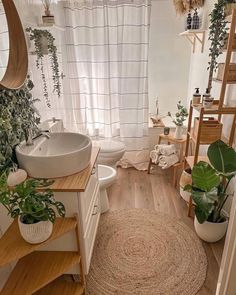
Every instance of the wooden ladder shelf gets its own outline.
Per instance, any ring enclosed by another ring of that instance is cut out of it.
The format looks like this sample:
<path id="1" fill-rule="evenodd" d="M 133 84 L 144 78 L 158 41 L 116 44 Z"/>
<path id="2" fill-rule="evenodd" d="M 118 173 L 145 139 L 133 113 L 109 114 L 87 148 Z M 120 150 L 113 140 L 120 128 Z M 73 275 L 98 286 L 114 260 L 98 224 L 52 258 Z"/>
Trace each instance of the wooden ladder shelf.
<path id="1" fill-rule="evenodd" d="M 236 81 L 228 81 L 229 66 L 231 61 L 233 51 L 233 41 L 235 33 L 236 23 L 236 9 L 233 9 L 232 17 L 231 15 L 230 19 L 231 23 L 227 46 L 223 76 L 222 80 L 215 79 L 216 82 L 221 82 L 221 87 L 219 100 L 214 102 L 213 106 L 210 108 L 204 108 L 202 104 L 197 105 L 193 105 L 191 101 L 189 111 L 189 117 L 187 133 L 187 138 L 185 154 L 184 168 L 190 167 L 191 169 L 196 163 L 200 161 L 204 161 L 209 162 L 207 156 L 199 156 L 199 151 L 200 145 L 209 144 L 215 141 L 216 139 L 212 141 L 206 139 L 201 141 L 203 135 L 207 138 L 208 134 L 204 134 L 202 125 L 204 120 L 207 116 L 211 115 L 218 118 L 219 124 L 223 124 L 222 118 L 223 114 L 225 116 L 229 115 L 233 117 L 231 127 L 228 138 L 224 138 L 221 134 L 218 139 L 220 139 L 227 143 L 229 146 L 233 146 L 234 142 L 235 133 L 236 127 L 236 107 L 232 107 L 225 105 L 225 96 L 226 88 L 227 84 L 236 84 Z M 192 121 L 193 123 L 193 113 L 194 109 L 199 115 L 199 123 L 196 131 L 196 128 L 193 135 Z M 188 206 L 188 216 L 190 216 L 192 211 L 193 204 L 192 203 L 192 199 L 190 196 L 190 200 Z M 193 156 L 189 156 L 190 140 L 194 145 L 194 149 Z M 212 130 L 209 128 L 209 139 Z M 229 18 L 226 19 L 229 21 Z"/>

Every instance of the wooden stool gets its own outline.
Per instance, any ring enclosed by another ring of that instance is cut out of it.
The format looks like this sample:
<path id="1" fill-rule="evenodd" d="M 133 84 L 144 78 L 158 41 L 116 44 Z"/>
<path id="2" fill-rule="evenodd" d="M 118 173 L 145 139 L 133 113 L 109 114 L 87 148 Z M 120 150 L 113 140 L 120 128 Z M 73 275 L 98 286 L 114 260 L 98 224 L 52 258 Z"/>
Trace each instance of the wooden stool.
<path id="1" fill-rule="evenodd" d="M 176 188 L 177 184 L 177 170 L 180 166 L 183 170 L 184 162 L 184 153 L 186 141 L 186 136 L 184 135 L 182 139 L 176 139 L 172 133 L 168 134 L 170 135 L 159 134 L 158 145 L 159 143 L 160 145 L 163 140 L 167 141 L 168 145 L 171 144 L 179 145 L 180 147 L 179 158 L 179 162 L 170 167 L 171 168 L 173 168 L 173 184 Z M 148 174 L 150 174 L 150 172 L 152 165 L 158 165 L 153 163 L 152 164 L 152 159 L 150 158 L 148 169 Z"/>

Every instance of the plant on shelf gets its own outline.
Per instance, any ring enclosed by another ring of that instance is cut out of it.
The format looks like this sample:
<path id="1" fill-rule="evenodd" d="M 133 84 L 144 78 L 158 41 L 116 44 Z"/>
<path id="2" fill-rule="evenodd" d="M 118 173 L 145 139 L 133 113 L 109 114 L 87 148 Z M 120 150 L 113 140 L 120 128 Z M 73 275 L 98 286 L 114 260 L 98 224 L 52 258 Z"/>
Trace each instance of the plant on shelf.
<path id="1" fill-rule="evenodd" d="M 168 112 L 168 117 L 169 115 L 172 119 L 172 121 L 176 126 L 175 135 L 173 136 L 177 139 L 181 139 L 182 138 L 183 128 L 183 122 L 187 119 L 188 115 L 188 113 L 186 107 L 183 105 L 182 104 L 180 100 L 177 104 L 177 108 L 178 110 L 174 118 L 170 112 Z"/>
<path id="2" fill-rule="evenodd" d="M 34 42 L 36 57 L 36 66 L 41 72 L 41 76 L 43 84 L 43 95 L 45 99 L 47 106 L 49 107 L 51 106 L 49 97 L 47 80 L 46 79 L 44 67 L 44 56 L 45 50 L 44 46 L 46 43 L 46 52 L 47 50 L 49 55 L 51 66 L 52 72 L 53 86 L 53 90 L 60 98 L 61 94 L 61 83 L 60 79 L 61 75 L 60 73 L 57 52 L 57 48 L 55 44 L 55 39 L 51 33 L 47 30 L 45 30 L 28 27 L 25 31 L 29 33 L 29 38 Z"/>
<path id="3" fill-rule="evenodd" d="M 28 179 L 14 187 L 9 187 L 7 181 L 8 178 L 7 173 L 2 173 L 0 177 L 0 202 L 6 209 L 11 217 L 14 218 L 18 217 L 19 228 L 22 236 L 26 241 L 34 244 L 42 242 L 49 238 L 52 232 L 54 222 L 55 222 L 56 215 L 55 208 L 60 217 L 65 217 L 65 207 L 61 202 L 54 200 L 53 193 L 51 190 L 46 188 L 54 182 L 49 180 Z M 45 191 L 40 192 L 36 189 L 44 187 Z"/>
<path id="4" fill-rule="evenodd" d="M 15 90 L 1 89 L 0 92 L 0 173 L 16 166 L 16 160 L 14 156 L 14 150 L 15 146 L 25 139 L 26 131 L 30 129 L 34 132 L 37 132 L 40 119 L 38 112 L 35 108 L 34 104 L 37 100 L 32 97 L 31 90 L 33 89 L 34 85 L 28 77 L 24 85 L 21 89 Z"/>
<path id="5" fill-rule="evenodd" d="M 181 15 L 186 13 L 190 10 L 201 7 L 204 5 L 204 0 L 190 0 L 192 1 L 186 0 L 173 0 L 174 5 L 175 7 L 176 13 L 180 14 Z"/>
<path id="6" fill-rule="evenodd" d="M 192 170 L 192 185 L 186 185 L 184 189 L 190 192 L 195 203 L 195 220 L 194 222 L 196 231 L 200 238 L 209 242 L 214 242 L 220 239 L 224 236 L 227 229 L 228 220 L 223 213 L 223 208 L 230 194 L 229 194 L 227 190 L 231 181 L 236 173 L 236 153 L 234 149 L 230 147 L 222 141 L 218 140 L 210 145 L 207 153 L 210 163 L 201 161 L 194 166 Z"/>
<path id="7" fill-rule="evenodd" d="M 218 0 L 214 5 L 214 7 L 210 15 L 209 38 L 208 38 L 211 43 L 210 46 L 209 50 L 209 54 L 210 60 L 208 64 L 209 75 L 208 82 L 208 89 L 211 90 L 214 71 L 216 70 L 218 65 L 217 61 L 218 57 L 222 54 L 222 50 L 227 36 L 227 29 L 228 31 L 227 24 L 228 23 L 225 17 L 225 5 L 231 3 L 235 3 L 235 0 Z"/>
<path id="8" fill-rule="evenodd" d="M 42 16 L 43 23 L 49 25 L 53 25 L 54 23 L 54 17 L 55 16 L 51 15 L 50 8 L 52 1 L 53 0 L 41 0 L 44 8 L 44 12 L 45 14 L 46 15 Z"/>

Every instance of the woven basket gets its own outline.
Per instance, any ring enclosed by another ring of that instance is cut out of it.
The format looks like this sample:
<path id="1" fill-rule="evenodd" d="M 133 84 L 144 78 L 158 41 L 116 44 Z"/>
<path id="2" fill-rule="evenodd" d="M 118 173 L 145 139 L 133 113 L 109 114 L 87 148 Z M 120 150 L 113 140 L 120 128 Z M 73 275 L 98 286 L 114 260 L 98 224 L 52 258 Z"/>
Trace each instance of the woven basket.
<path id="1" fill-rule="evenodd" d="M 236 81 L 236 64 L 234 63 L 230 63 L 229 68 L 228 74 L 227 81 Z M 224 67 L 225 65 L 224 63 L 220 63 L 218 64 L 218 68 L 217 79 L 219 80 L 223 80 Z"/>
<path id="2" fill-rule="evenodd" d="M 37 223 L 33 224 L 25 224 L 21 222 L 20 218 L 19 216 L 18 221 L 19 229 L 22 236 L 25 241 L 31 244 L 35 244 L 44 242 L 45 241 L 51 236 L 53 228 L 53 225 L 51 221 L 41 221 Z"/>

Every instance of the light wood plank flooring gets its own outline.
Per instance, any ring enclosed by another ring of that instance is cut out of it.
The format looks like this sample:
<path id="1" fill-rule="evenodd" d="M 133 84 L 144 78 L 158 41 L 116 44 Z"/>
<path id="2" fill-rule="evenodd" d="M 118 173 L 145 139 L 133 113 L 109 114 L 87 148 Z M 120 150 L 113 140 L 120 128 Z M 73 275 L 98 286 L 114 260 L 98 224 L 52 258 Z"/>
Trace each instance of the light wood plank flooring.
<path id="1" fill-rule="evenodd" d="M 170 170 L 166 170 L 164 171 L 157 167 L 155 167 L 151 174 L 148 175 L 147 172 L 138 171 L 134 169 L 124 169 L 118 168 L 118 178 L 115 184 L 112 185 L 108 190 L 110 205 L 111 210 L 118 210 L 128 208 L 148 208 L 163 212 L 177 218 L 179 218 L 188 225 L 193 228 L 193 219 L 187 217 L 187 208 L 186 204 L 179 195 L 177 190 L 171 184 L 172 175 Z M 220 242 L 212 244 L 203 243 L 208 259 L 208 268 L 207 277 L 204 285 L 198 294 L 199 295 L 214 295 L 215 293 L 219 269 L 219 266 L 223 250 L 224 241 L 220 241 Z"/>

